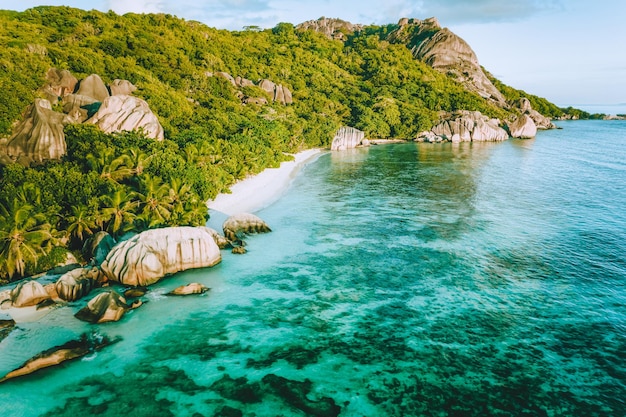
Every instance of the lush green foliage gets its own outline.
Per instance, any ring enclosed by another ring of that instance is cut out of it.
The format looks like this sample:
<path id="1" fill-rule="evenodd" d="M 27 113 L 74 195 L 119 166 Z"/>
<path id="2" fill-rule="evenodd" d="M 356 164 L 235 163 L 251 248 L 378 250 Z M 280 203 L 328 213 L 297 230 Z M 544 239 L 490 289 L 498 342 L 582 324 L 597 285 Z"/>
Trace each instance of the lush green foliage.
<path id="1" fill-rule="evenodd" d="M 203 203 L 238 180 L 289 159 L 287 154 L 311 147 L 327 146 L 340 125 L 349 125 L 365 130 L 367 137 L 414 137 L 418 132 L 432 128 L 441 110 L 473 109 L 495 117 L 504 117 L 506 113 L 413 57 L 406 46 L 385 41 L 385 35 L 396 26 L 370 27 L 344 42 L 330 40 L 317 32 L 296 30 L 292 24 L 282 22 L 269 31 L 253 27 L 238 33 L 219 30 L 164 14 L 115 14 L 61 7 L 41 6 L 21 12 L 0 11 L 0 80 L 5 92 L 0 99 L 0 135 L 10 135 L 12 124 L 40 92 L 48 68 L 67 69 L 79 79 L 96 72 L 107 84 L 116 79 L 127 79 L 139 88 L 134 94 L 146 100 L 164 127 L 166 140 L 158 143 L 137 133 L 106 135 L 89 125 L 66 126 L 68 152 L 64 160 L 29 168 L 13 165 L 2 168 L 0 180 L 0 280 L 23 275 L 27 265 L 33 265 L 56 244 L 75 250 L 94 232 L 105 229 L 114 235 L 160 226 L 204 224 L 207 210 Z M 221 77 L 207 75 L 221 71 L 255 81 L 268 79 L 293 91 L 294 104 L 244 105 L 236 93 L 270 99 L 259 87 L 237 88 Z M 556 110 L 548 103 L 532 96 L 531 103 L 552 116 Z M 510 97 L 522 93 L 503 86 Z"/>

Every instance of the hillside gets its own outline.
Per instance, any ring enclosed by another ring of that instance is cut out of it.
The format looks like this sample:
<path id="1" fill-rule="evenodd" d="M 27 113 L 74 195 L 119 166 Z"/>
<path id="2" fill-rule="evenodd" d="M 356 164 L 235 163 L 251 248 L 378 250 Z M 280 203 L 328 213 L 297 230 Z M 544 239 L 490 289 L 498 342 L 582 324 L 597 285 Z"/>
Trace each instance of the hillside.
<path id="1" fill-rule="evenodd" d="M 0 181 L 0 279 L 23 275 L 42 267 L 41 258 L 55 246 L 78 250 L 92 233 L 103 230 L 115 235 L 166 225 L 203 224 L 207 215 L 204 203 L 236 181 L 290 158 L 284 154 L 327 145 L 340 126 L 347 125 L 363 130 L 368 138 L 412 138 L 438 124 L 441 114 L 464 110 L 479 111 L 487 117 L 504 119 L 520 111 L 508 102 L 524 96 L 547 117 L 559 117 L 564 111 L 545 100 L 497 83 L 499 91 L 490 95 L 472 86 L 449 66 L 443 72 L 431 59 L 438 43 L 427 37 L 445 29 L 432 27 L 424 32 L 414 20 L 383 26 L 361 26 L 326 18 L 306 27 L 283 23 L 265 31 L 254 27 L 238 32 L 219 30 L 168 15 L 106 13 L 62 7 L 43 6 L 20 12 L 0 11 L 0 80 L 5 92 L 0 99 L 0 137 L 9 138 L 30 104 L 39 98 L 52 100 L 48 113 L 60 110 L 61 104 L 47 88 L 49 69 L 66 70 L 79 81 L 96 73 L 108 87 L 127 80 L 137 89 L 131 94 L 146 103 L 158 119 L 164 140 L 154 141 L 137 132 L 107 134 L 93 126 L 68 123 L 64 130 L 67 149 L 62 149 L 62 160 L 26 167 L 11 163 L 2 169 Z M 493 86 L 486 75 L 479 83 Z M 429 49 L 418 44 L 428 38 Z M 482 71 L 476 61 L 471 71 Z"/>

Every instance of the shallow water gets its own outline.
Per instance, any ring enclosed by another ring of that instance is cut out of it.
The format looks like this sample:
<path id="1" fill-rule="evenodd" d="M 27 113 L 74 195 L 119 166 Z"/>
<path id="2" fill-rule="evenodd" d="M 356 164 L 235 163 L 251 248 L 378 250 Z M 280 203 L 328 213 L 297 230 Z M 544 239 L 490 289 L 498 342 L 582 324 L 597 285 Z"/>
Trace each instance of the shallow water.
<path id="1" fill-rule="evenodd" d="M 249 237 L 246 256 L 224 253 L 224 261 L 214 268 L 180 273 L 161 282 L 145 298 L 149 302 L 116 324 L 86 325 L 71 316 L 81 305 L 52 311 L 37 323 L 24 323 L 0 344 L 0 375 L 11 370 L 42 349 L 63 343 L 87 330 L 124 339 L 92 356 L 0 385 L 1 415 L 22 416 L 131 415 L 138 416 L 212 416 L 216 415 L 297 416 L 314 415 L 373 416 L 626 416 L 626 121 L 560 122 L 565 129 L 541 132 L 535 140 L 491 143 L 387 145 L 324 155 L 304 169 L 281 200 L 257 213 L 273 227 L 273 233 Z M 196 281 L 213 288 L 201 297 L 169 298 L 162 294 L 181 284 Z"/>

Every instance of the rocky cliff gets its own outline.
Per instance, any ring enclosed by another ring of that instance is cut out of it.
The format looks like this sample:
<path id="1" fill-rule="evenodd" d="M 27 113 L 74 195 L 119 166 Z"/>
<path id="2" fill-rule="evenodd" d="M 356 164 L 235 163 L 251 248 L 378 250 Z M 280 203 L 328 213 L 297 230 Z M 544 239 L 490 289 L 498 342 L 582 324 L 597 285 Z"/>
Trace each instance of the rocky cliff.
<path id="1" fill-rule="evenodd" d="M 477 56 L 467 42 L 446 28 L 442 28 L 435 17 L 423 20 L 403 18 L 398 22 L 398 28 L 389 34 L 388 40 L 393 43 L 402 43 L 407 45 L 411 50 L 415 58 L 421 60 L 440 72 L 453 76 L 467 88 L 477 93 L 483 97 L 494 101 L 501 106 L 506 106 L 506 101 L 503 95 L 490 81 L 480 66 Z"/>

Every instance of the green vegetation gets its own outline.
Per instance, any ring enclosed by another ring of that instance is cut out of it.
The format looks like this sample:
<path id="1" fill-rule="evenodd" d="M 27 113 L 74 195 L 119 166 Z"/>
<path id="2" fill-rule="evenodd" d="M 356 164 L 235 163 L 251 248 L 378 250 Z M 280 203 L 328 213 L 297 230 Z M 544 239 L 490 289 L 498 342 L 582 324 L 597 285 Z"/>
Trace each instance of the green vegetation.
<path id="1" fill-rule="evenodd" d="M 205 201 L 226 190 L 235 181 L 277 165 L 299 150 L 327 145 L 340 125 L 350 125 L 365 131 L 372 138 L 413 137 L 438 121 L 438 112 L 472 108 L 492 117 L 506 117 L 506 113 L 423 63 L 415 60 L 405 45 L 388 43 L 383 36 L 396 26 L 369 27 L 344 42 L 330 40 L 317 32 L 297 30 L 291 23 L 281 23 L 269 31 L 252 26 L 238 33 L 215 29 L 165 14 L 115 14 L 61 7 L 41 6 L 21 12 L 0 11 L 0 80 L 5 92 L 0 99 L 0 136 L 10 136 L 12 124 L 40 92 L 48 68 L 68 69 L 78 80 L 96 72 L 107 84 L 116 79 L 127 79 L 139 88 L 134 94 L 146 100 L 164 127 L 166 140 L 160 143 L 146 138 L 139 132 L 107 135 L 88 125 L 66 126 L 67 156 L 61 161 L 51 161 L 37 167 L 5 166 L 0 172 L 0 280 L 14 279 L 36 269 L 39 260 L 57 246 L 77 251 L 89 236 L 102 229 L 116 236 L 167 225 L 196 225 L 206 223 Z M 293 91 L 294 104 L 244 105 L 236 94 L 238 90 L 249 96 L 270 98 L 256 86 L 238 89 L 223 78 L 206 74 L 222 71 L 252 80 L 268 79 Z M 530 102 L 540 111 L 554 116 L 559 111 L 547 101 L 533 97 Z M 510 99 L 525 93 L 498 84 Z"/>

